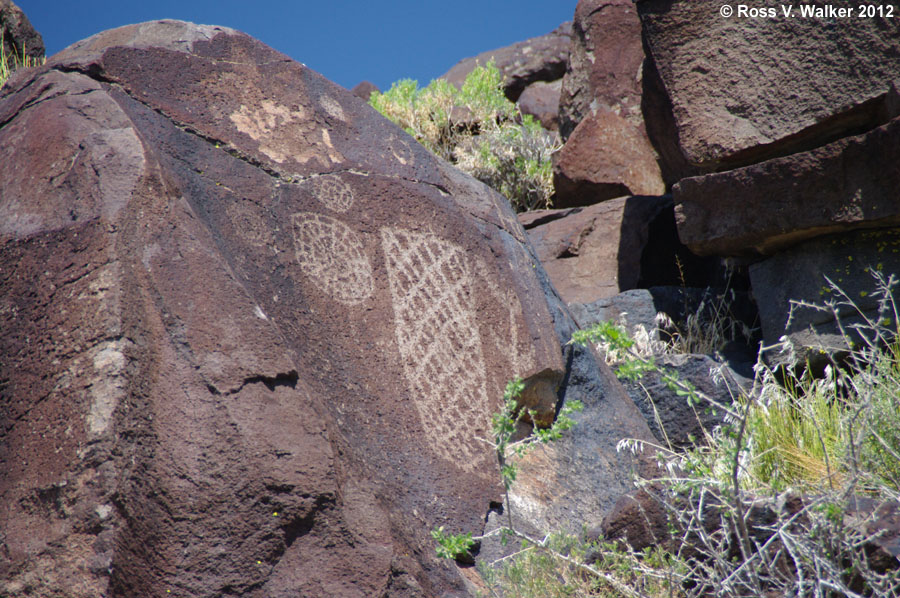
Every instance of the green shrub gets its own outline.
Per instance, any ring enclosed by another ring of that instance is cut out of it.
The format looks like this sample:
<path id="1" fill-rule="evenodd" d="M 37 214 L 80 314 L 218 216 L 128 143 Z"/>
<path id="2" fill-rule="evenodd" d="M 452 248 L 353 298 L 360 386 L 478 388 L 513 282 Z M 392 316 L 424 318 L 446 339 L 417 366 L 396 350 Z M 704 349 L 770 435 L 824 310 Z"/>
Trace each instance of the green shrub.
<path id="1" fill-rule="evenodd" d="M 553 193 L 551 155 L 559 146 L 557 137 L 547 132 L 529 115 L 524 115 L 503 95 L 500 72 L 491 61 L 484 67 L 476 67 L 468 76 L 459 90 L 443 79 L 434 80 L 427 87 L 419 88 L 416 81 L 408 79 L 396 81 L 386 93 L 372 93 L 369 103 L 381 113 L 404 129 L 431 152 L 492 187 L 508 198 L 517 211 L 549 207 Z"/>

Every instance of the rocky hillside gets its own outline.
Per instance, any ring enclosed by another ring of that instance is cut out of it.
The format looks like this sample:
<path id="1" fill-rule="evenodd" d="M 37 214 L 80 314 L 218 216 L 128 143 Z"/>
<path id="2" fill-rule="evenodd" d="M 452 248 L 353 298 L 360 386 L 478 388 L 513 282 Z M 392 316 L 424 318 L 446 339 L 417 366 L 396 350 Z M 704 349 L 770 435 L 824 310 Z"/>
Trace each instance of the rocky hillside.
<path id="1" fill-rule="evenodd" d="M 648 410 L 644 392 L 621 384 L 594 349 L 569 344 L 573 332 L 601 319 L 622 318 L 657 334 L 657 311 L 679 321 L 729 284 L 736 319 L 759 328 L 766 345 L 786 336 L 795 350 L 766 356 L 774 367 L 832 351 L 841 338 L 829 313 L 801 312 L 788 322 L 791 300 L 820 301 L 826 273 L 871 314 L 879 307 L 867 292 L 871 270 L 899 273 L 900 19 L 728 19 L 705 3 L 686 0 L 580 0 L 572 21 L 543 36 L 464 60 L 444 76 L 456 85 L 480 62 L 493 59 L 503 76 L 504 94 L 566 142 L 554 158 L 555 208 L 516 215 L 503 196 L 437 158 L 362 100 L 372 89 L 347 90 L 243 33 L 216 26 L 161 20 L 106 31 L 68 47 L 41 66 L 15 71 L 0 91 L 0 593 L 9 597 L 315 596 L 464 597 L 485 589 L 475 568 L 436 557 L 431 530 L 478 534 L 497 528 L 512 509 L 522 530 L 579 532 L 634 523 L 615 519 L 635 474 L 656 472 L 655 458 L 616 450 L 623 437 L 650 442 L 667 432 L 685 444 L 705 424 L 660 379 L 648 380 L 661 408 Z M 516 433 L 547 425 L 568 402 L 585 404 L 570 434 L 519 461 L 519 479 L 505 496 L 495 450 L 487 441 L 508 379 L 525 381 L 519 404 L 531 411 Z M 708 373 L 713 360 L 729 359 L 734 383 L 744 384 L 760 338 L 752 335 L 670 364 L 708 393 L 718 392 Z M 485 540 L 478 559 L 496 558 L 510 548 Z"/>

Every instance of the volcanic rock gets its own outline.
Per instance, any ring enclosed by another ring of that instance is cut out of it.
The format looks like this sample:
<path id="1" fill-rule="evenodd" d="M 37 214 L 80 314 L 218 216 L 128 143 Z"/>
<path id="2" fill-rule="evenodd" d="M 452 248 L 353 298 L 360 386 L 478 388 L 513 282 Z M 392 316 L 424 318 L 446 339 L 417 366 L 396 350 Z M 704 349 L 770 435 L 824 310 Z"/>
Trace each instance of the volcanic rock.
<path id="1" fill-rule="evenodd" d="M 654 150 L 644 134 L 635 126 L 609 109 L 601 108 L 583 118 L 562 149 L 553 155 L 554 186 L 555 190 L 554 205 L 560 208 L 588 205 L 625 195 L 662 195 L 665 190 Z"/>
<path id="2" fill-rule="evenodd" d="M 816 149 L 725 172 L 683 179 L 673 189 L 679 233 L 682 241 L 699 255 L 770 255 L 797 242 L 824 234 L 860 228 L 871 228 L 900 225 L 900 119 L 896 118 L 887 124 L 860 135 L 846 138 Z"/>
<path id="3" fill-rule="evenodd" d="M 523 91 L 518 100 L 519 110 L 524 114 L 529 114 L 535 117 L 545 129 L 554 131 L 558 129 L 558 111 L 561 82 L 558 80 L 550 83 L 539 81 L 530 85 Z"/>
<path id="4" fill-rule="evenodd" d="M 441 76 L 459 89 L 467 76 L 476 66 L 483 66 L 493 59 L 502 76 L 505 94 L 510 101 L 517 101 L 525 88 L 537 81 L 554 81 L 562 78 L 565 72 L 571 40 L 571 22 L 565 22 L 548 34 L 532 38 L 501 48 L 484 52 L 474 57 L 465 58 L 451 68 L 448 72 Z"/>
<path id="5" fill-rule="evenodd" d="M 629 395 L 638 407 L 661 446 L 670 446 L 676 449 L 689 447 L 696 443 L 702 443 L 706 435 L 724 420 L 725 412 L 713 403 L 701 402 L 694 405 L 669 387 L 658 372 L 649 372 L 638 382 L 625 382 L 624 385 Z M 750 389 L 752 381 L 735 372 L 728 365 L 709 355 L 697 354 L 662 355 L 657 361 L 658 365 L 665 370 L 676 374 L 679 379 L 690 383 L 699 391 L 720 405 L 730 406 L 734 400 Z"/>
<path id="6" fill-rule="evenodd" d="M 624 197 L 565 213 L 565 217 L 548 221 L 528 229 L 528 235 L 537 255 L 564 301 L 568 302 L 589 303 L 637 287 L 641 276 L 641 260 L 648 243 L 648 231 L 654 219 L 661 217 L 666 209 L 671 210 L 671 200 L 655 197 Z M 549 210 L 541 213 L 550 214 L 558 211 Z"/>
<path id="7" fill-rule="evenodd" d="M 783 251 L 749 267 L 753 293 L 758 305 L 764 342 L 768 346 L 777 345 L 783 336 L 788 343 L 784 351 L 770 350 L 766 358 L 774 365 L 795 365 L 809 361 L 814 368 L 822 367 L 831 357 L 848 351 L 847 341 L 860 341 L 851 327 L 864 323 L 863 317 L 896 330 L 892 312 L 884 311 L 875 276 L 879 274 L 885 277 L 900 271 L 900 228 L 854 232 L 817 238 Z M 837 302 L 844 334 L 835 320 L 834 311 L 824 305 L 829 301 Z M 900 299 L 895 287 L 893 294 L 894 300 Z"/>
<path id="8" fill-rule="evenodd" d="M 572 30 L 572 45 L 562 87 L 559 109 L 560 132 L 565 140 L 586 115 L 604 105 L 643 131 L 643 118 L 641 112 L 641 71 L 644 54 L 641 38 L 641 24 L 632 0 L 579 0 L 576 7 Z"/>
<path id="9" fill-rule="evenodd" d="M 581 329 L 586 329 L 599 322 L 610 321 L 623 324 L 627 331 L 634 336 L 634 332 L 641 329 L 648 334 L 650 339 L 655 341 L 659 341 L 659 333 L 656 319 L 658 312 L 654 302 L 654 298 L 647 289 L 632 289 L 613 296 L 585 304 L 573 302 L 569 304 L 569 309 L 575 321 Z"/>
<path id="10" fill-rule="evenodd" d="M 380 92 L 380 89 L 375 84 L 368 81 L 362 81 L 351 89 L 351 93 L 352 93 L 367 103 L 370 97 L 373 92 Z"/>
<path id="11" fill-rule="evenodd" d="M 0 35 L 3 53 L 10 60 L 8 65 L 12 71 L 22 64 L 24 58 L 39 59 L 45 55 L 45 48 L 42 37 L 34 28 L 23 11 L 14 3 L 10 0 L 0 0 Z"/>
<path id="12" fill-rule="evenodd" d="M 506 381 L 515 374 L 527 379 L 526 401 L 550 419 L 561 399 L 590 395 L 605 413 L 603 434 L 592 440 L 596 486 L 611 494 L 624 490 L 626 459 L 613 448 L 619 437 L 650 434 L 610 371 L 588 354 L 560 350 L 574 328 L 505 199 L 442 162 L 348 91 L 244 34 L 225 28 L 161 20 L 108 31 L 71 46 L 41 68 L 17 72 L 0 93 L 0 397 L 0 592 L 5 596 L 426 596 L 462 596 L 469 586 L 456 567 L 435 558 L 429 529 L 481 532 L 487 510 L 501 497 L 494 451 L 484 442 Z M 593 498 L 595 505 L 612 503 L 612 494 Z"/>
<path id="13" fill-rule="evenodd" d="M 885 99 L 900 70 L 900 20 L 883 18 L 849 18 L 829 23 L 817 18 L 723 18 L 715 5 L 687 0 L 642 0 L 637 3 L 648 62 L 644 75 L 643 111 L 649 135 L 660 155 L 667 184 L 686 176 L 726 170 L 818 147 L 840 138 L 869 130 L 886 122 Z M 796 14 L 800 5 L 791 7 Z"/>

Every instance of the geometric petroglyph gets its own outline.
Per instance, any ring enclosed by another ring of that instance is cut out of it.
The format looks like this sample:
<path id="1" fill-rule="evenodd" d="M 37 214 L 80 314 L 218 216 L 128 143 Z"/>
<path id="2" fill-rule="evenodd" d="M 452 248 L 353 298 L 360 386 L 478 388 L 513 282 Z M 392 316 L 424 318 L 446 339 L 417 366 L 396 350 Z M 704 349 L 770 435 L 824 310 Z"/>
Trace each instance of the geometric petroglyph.
<path id="1" fill-rule="evenodd" d="M 301 212 L 292 215 L 293 232 L 296 257 L 301 268 L 306 275 L 311 278 L 319 289 L 344 305 L 356 305 L 369 298 L 373 290 L 372 268 L 364 252 L 364 244 L 357 234 L 340 221 L 320 214 Z"/>
<path id="2" fill-rule="evenodd" d="M 274 238 L 269 226 L 260 213 L 261 209 L 251 201 L 240 200 L 237 202 L 229 203 L 225 209 L 232 227 L 242 239 L 252 245 L 259 247 L 273 245 Z"/>
<path id="3" fill-rule="evenodd" d="M 486 438 L 488 401 L 486 390 L 486 371 L 469 273 L 465 253 L 461 247 L 432 235 L 397 229 L 384 228 L 381 232 L 395 319 L 395 329 L 405 376 L 429 444 L 441 456 L 466 471 L 484 471 L 485 450 L 475 438 Z"/>
<path id="4" fill-rule="evenodd" d="M 335 175 L 317 176 L 309 182 L 317 199 L 323 203 L 327 208 L 337 212 L 346 212 L 352 205 L 354 201 L 354 196 L 352 190 L 348 184 Z"/>
<path id="5" fill-rule="evenodd" d="M 319 102 L 325 112 L 333 118 L 344 122 L 348 122 L 342 108 L 338 102 L 329 96 L 324 95 L 319 98 Z"/>
<path id="6" fill-rule="evenodd" d="M 299 106 L 289 109 L 270 100 L 262 100 L 258 109 L 254 109 L 242 104 L 229 118 L 239 131 L 246 134 L 259 143 L 259 150 L 274 161 L 281 164 L 289 157 L 301 163 L 305 163 L 314 159 L 326 167 L 342 161 L 343 157 L 335 149 L 325 128 L 321 127 Z"/>
<path id="7" fill-rule="evenodd" d="M 388 160 L 392 159 L 398 161 L 401 165 L 408 166 L 413 166 L 415 162 L 411 145 L 408 139 L 406 138 L 391 134 L 388 139 L 387 147 L 390 149 L 390 156 L 386 153 L 382 156 Z"/>

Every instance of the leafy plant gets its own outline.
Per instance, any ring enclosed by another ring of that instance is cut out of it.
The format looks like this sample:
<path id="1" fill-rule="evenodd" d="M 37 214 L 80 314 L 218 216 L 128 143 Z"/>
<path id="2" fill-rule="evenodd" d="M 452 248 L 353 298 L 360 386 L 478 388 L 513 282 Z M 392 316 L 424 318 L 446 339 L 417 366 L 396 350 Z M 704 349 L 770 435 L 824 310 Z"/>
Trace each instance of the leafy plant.
<path id="1" fill-rule="evenodd" d="M 415 80 L 406 79 L 395 82 L 386 93 L 372 93 L 368 102 L 382 114 L 399 125 L 433 153 L 489 185 L 508 198 L 517 211 L 549 207 L 553 193 L 551 155 L 560 145 L 557 137 L 547 132 L 529 115 L 522 115 L 514 103 L 510 102 L 503 93 L 501 75 L 493 62 L 474 68 L 459 90 L 442 78 L 435 80 L 422 89 Z"/>

